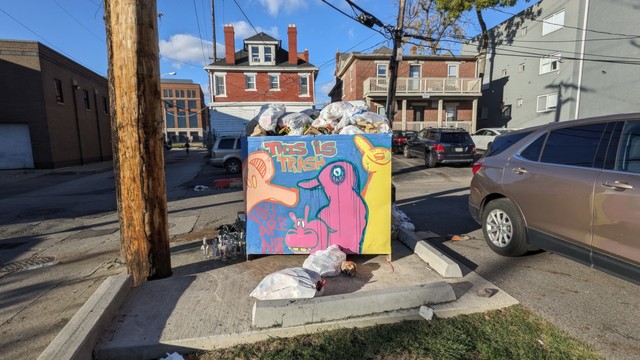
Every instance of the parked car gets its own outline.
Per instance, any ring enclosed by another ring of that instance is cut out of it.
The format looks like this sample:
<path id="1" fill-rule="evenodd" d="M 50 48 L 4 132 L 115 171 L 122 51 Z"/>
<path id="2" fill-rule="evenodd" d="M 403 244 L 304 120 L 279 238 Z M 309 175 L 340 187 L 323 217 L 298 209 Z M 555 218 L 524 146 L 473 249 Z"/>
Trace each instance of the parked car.
<path id="1" fill-rule="evenodd" d="M 414 138 L 408 139 L 404 147 L 403 153 L 406 158 L 415 157 L 424 158 L 426 167 L 434 167 L 438 164 L 446 164 L 455 163 L 469 165 L 473 164 L 476 152 L 476 148 L 469 134 L 466 130 L 459 128 L 427 128 L 420 131 Z"/>
<path id="2" fill-rule="evenodd" d="M 477 150 L 487 150 L 492 144 L 496 136 L 508 133 L 516 129 L 500 128 L 483 128 L 476 131 L 471 137 L 475 144 Z"/>
<path id="3" fill-rule="evenodd" d="M 416 136 L 417 132 L 410 130 L 394 130 L 392 136 L 392 151 L 395 153 L 401 153 L 407 140 Z"/>
<path id="4" fill-rule="evenodd" d="M 500 135 L 482 159 L 474 164 L 469 199 L 469 209 L 472 217 L 481 224 L 486 242 L 493 251 L 504 256 L 519 256 L 534 248 L 539 248 L 560 254 L 587 265 L 640 284 L 640 129 L 640 113 L 559 122 Z"/>
<path id="5" fill-rule="evenodd" d="M 226 136 L 217 138 L 212 148 L 210 162 L 211 165 L 225 168 L 228 173 L 233 174 L 237 174 L 241 172 L 242 168 L 242 160 L 241 137 L 230 137 Z"/>

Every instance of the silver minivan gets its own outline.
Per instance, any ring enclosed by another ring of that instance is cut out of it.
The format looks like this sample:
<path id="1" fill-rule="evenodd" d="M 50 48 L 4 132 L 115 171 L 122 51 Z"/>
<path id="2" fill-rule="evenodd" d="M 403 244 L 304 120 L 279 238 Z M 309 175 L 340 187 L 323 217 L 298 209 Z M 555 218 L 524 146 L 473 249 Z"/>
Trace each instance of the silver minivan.
<path id="1" fill-rule="evenodd" d="M 640 114 L 617 115 L 547 124 L 498 136 L 483 158 L 474 164 L 470 190 L 469 207 L 472 217 L 481 224 L 486 242 L 493 251 L 504 256 L 519 256 L 531 249 L 538 248 L 554 252 L 636 283 L 640 283 Z"/>

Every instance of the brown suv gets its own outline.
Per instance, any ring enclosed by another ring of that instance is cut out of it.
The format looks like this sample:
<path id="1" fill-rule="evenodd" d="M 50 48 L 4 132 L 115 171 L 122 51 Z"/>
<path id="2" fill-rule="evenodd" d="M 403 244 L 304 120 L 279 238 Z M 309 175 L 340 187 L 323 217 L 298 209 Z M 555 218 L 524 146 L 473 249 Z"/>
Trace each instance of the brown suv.
<path id="1" fill-rule="evenodd" d="M 525 129 L 498 136 L 483 158 L 474 164 L 469 201 L 469 207 L 472 217 L 481 224 L 486 242 L 493 251 L 504 256 L 519 256 L 533 248 L 539 248 L 554 252 L 636 283 L 640 284 L 640 114 L 627 114 L 553 123 L 534 128 Z"/>

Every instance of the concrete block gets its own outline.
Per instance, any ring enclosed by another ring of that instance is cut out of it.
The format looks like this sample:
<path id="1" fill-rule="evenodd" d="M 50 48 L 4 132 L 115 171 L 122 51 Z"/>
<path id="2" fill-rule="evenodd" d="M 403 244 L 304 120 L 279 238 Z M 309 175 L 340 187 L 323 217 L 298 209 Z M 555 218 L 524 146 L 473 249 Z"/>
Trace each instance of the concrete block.
<path id="1" fill-rule="evenodd" d="M 398 232 L 398 239 L 414 251 L 414 253 L 418 256 L 442 276 L 446 278 L 459 278 L 463 277 L 462 271 L 458 263 L 451 259 L 440 251 L 426 242 L 419 239 L 411 232 L 404 229 L 400 228 Z"/>
<path id="2" fill-rule="evenodd" d="M 286 327 L 358 317 L 396 310 L 415 308 L 424 305 L 455 301 L 456 297 L 451 285 L 443 281 L 438 281 L 430 283 L 396 288 L 383 289 L 313 298 L 313 299 L 268 300 L 256 301 L 253 308 L 252 325 L 258 328 L 278 326 Z"/>
<path id="3" fill-rule="evenodd" d="M 97 341 L 105 328 L 109 324 L 124 301 L 131 288 L 131 277 L 125 273 L 107 278 L 54 339 L 38 358 L 40 360 L 93 359 L 92 353 Z"/>
<path id="4" fill-rule="evenodd" d="M 419 315 L 425 319 L 426 320 L 432 320 L 434 313 L 433 309 L 429 307 L 425 306 L 421 306 L 419 310 Z"/>

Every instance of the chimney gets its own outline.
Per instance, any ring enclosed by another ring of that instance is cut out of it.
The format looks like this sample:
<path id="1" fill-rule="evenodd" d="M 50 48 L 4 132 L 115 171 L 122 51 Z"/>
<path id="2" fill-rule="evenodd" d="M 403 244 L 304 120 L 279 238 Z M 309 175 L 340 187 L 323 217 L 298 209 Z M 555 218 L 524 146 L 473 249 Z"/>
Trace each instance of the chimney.
<path id="1" fill-rule="evenodd" d="M 288 24 L 288 44 L 289 48 L 288 55 L 288 62 L 291 64 L 297 65 L 298 61 L 297 46 L 297 29 L 295 24 Z"/>
<path id="2" fill-rule="evenodd" d="M 308 49 L 305 49 L 304 52 L 304 58 L 303 56 L 304 61 L 308 63 L 309 61 L 309 53 Z"/>
<path id="3" fill-rule="evenodd" d="M 226 64 L 235 64 L 235 56 L 234 33 L 234 29 L 232 25 L 224 25 L 225 48 L 225 54 Z"/>

